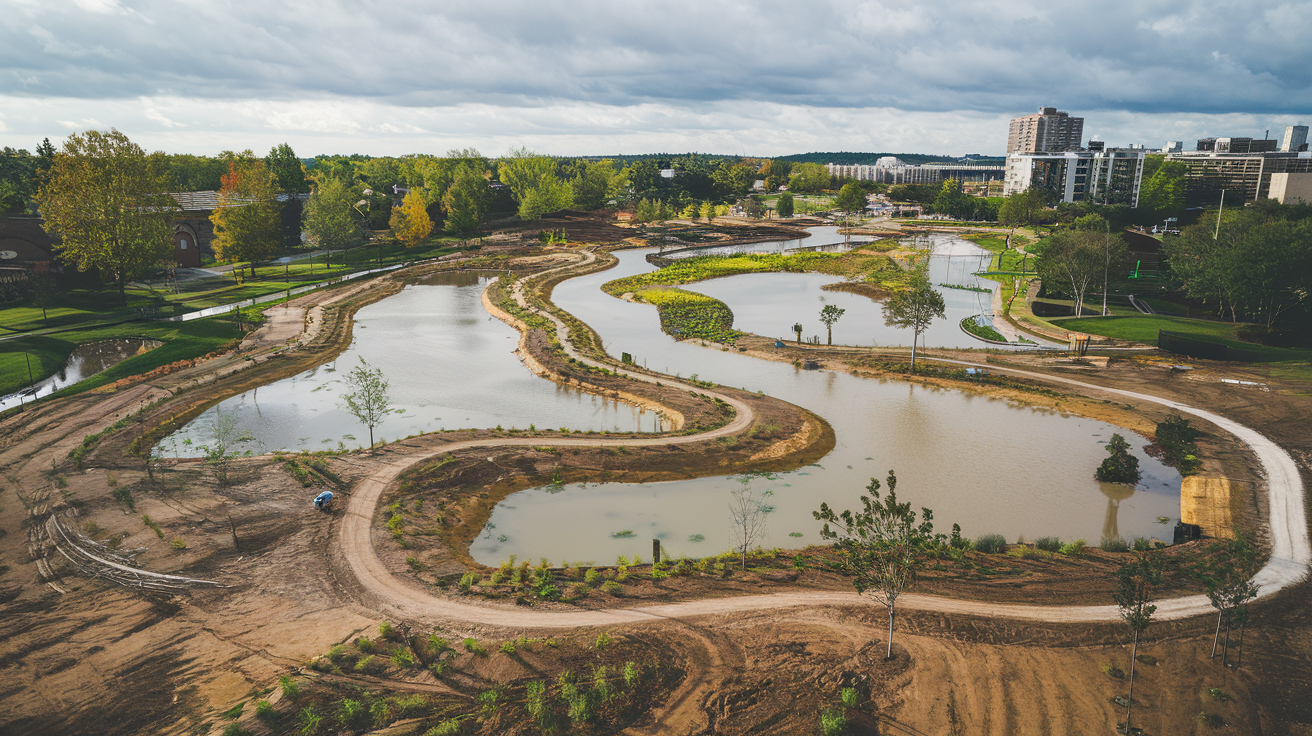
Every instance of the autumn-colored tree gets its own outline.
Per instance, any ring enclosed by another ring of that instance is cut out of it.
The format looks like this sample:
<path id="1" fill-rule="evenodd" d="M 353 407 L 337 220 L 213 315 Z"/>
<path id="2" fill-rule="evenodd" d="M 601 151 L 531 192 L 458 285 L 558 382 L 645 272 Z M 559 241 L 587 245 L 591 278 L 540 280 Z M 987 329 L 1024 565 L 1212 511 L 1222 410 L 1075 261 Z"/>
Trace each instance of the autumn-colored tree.
<path id="1" fill-rule="evenodd" d="M 393 208 L 389 222 L 395 236 L 408 247 L 415 246 L 432 232 L 433 224 L 427 212 L 423 196 L 418 188 L 412 188 L 404 197 L 401 206 Z"/>
<path id="2" fill-rule="evenodd" d="M 44 220 L 43 227 L 60 239 L 54 245 L 66 261 L 75 263 L 80 271 L 98 268 L 118 284 L 121 302 L 126 306 L 126 282 L 169 258 L 172 251 L 171 215 L 178 209 L 175 201 L 165 193 L 165 174 L 144 151 L 114 128 L 108 133 L 96 131 L 70 135 L 53 161 L 37 196 Z"/>
<path id="3" fill-rule="evenodd" d="M 262 160 L 255 159 L 230 162 L 229 173 L 222 177 L 218 206 L 209 218 L 215 227 L 214 251 L 217 259 L 228 263 L 247 262 L 254 278 L 256 262 L 270 258 L 278 249 L 280 238 L 279 210 L 273 176 Z"/>

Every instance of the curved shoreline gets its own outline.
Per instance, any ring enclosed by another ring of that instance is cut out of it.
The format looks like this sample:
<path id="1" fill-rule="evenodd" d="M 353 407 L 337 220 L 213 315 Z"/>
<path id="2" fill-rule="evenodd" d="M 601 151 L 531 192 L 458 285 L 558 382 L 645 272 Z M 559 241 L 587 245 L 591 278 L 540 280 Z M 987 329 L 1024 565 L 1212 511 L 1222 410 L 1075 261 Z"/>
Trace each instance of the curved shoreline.
<path id="1" fill-rule="evenodd" d="M 733 398 L 678 384 L 720 398 L 733 406 L 738 415 L 732 423 L 700 435 L 627 439 L 485 439 L 452 444 L 431 453 L 388 464 L 357 483 L 338 533 L 350 568 L 357 581 L 396 615 L 414 618 L 456 618 L 470 623 L 533 628 L 595 626 L 805 605 L 874 605 L 854 593 L 784 593 L 704 600 L 635 608 L 561 612 L 527 611 L 468 604 L 428 594 L 391 575 L 372 545 L 372 521 L 375 508 L 387 486 L 406 468 L 438 454 L 473 447 L 508 446 L 645 446 L 689 443 L 731 435 L 746 429 L 754 419 L 751 409 Z M 935 359 L 964 366 L 981 367 L 1158 404 L 1213 422 L 1247 445 L 1257 457 L 1266 476 L 1272 556 L 1253 579 L 1259 586 L 1259 600 L 1305 579 L 1312 559 L 1312 547 L 1307 534 L 1302 479 L 1290 454 L 1259 433 L 1219 415 L 1156 396 L 1028 371 L 963 361 Z M 988 603 L 912 593 L 902 596 L 903 606 L 926 611 L 1060 623 L 1112 622 L 1120 619 L 1115 606 L 1048 606 Z M 1209 614 L 1214 610 L 1206 596 L 1196 595 L 1157 601 L 1159 619 L 1169 620 Z M 518 281 L 511 294 L 520 305 L 553 321 L 560 343 L 571 357 L 591 365 L 601 365 L 576 353 L 567 339 L 567 326 L 556 316 L 528 305 Z M 585 262 L 541 272 L 536 277 L 590 263 L 596 258 L 590 251 Z M 624 374 L 641 381 L 656 382 L 646 375 L 620 370 Z"/>

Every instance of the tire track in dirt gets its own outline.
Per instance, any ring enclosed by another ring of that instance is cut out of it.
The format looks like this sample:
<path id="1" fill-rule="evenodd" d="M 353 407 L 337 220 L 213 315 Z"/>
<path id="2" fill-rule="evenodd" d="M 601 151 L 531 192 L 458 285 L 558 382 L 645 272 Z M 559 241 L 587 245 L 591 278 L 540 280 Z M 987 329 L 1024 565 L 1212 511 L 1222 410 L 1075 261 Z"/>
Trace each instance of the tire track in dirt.
<path id="1" fill-rule="evenodd" d="M 691 443 L 735 434 L 748 428 L 754 418 L 750 408 L 734 398 L 664 379 L 729 403 L 738 414 L 732 423 L 699 435 L 626 439 L 562 439 L 494 438 L 454 443 L 433 452 L 388 463 L 357 484 L 338 532 L 342 550 L 354 578 L 388 613 L 417 618 L 443 617 L 470 622 L 519 628 L 580 627 L 635 623 L 660 619 L 679 619 L 799 606 L 860 604 L 865 601 L 854 593 L 790 592 L 617 609 L 569 612 L 529 611 L 461 603 L 416 589 L 391 574 L 373 549 L 371 528 L 374 511 L 386 487 L 406 468 L 445 453 L 476 447 L 535 446 L 646 446 Z M 1248 445 L 1260 461 L 1267 480 L 1273 550 L 1270 561 L 1254 576 L 1262 598 L 1305 579 L 1312 556 L 1307 532 L 1302 480 L 1294 460 L 1283 449 L 1259 433 L 1219 415 L 1156 396 L 1018 369 L 958 361 L 942 360 L 954 364 L 981 367 L 1161 405 L 1210 421 Z M 1113 622 L 1119 619 L 1116 606 L 1044 606 L 967 601 L 921 594 L 905 594 L 902 599 L 910 609 L 945 613 L 1057 623 Z M 568 328 L 557 316 L 531 307 L 523 296 L 522 281 L 515 284 L 511 294 L 522 307 L 553 321 L 560 344 L 574 360 L 653 383 L 655 378 L 595 362 L 577 353 L 568 342 Z M 1158 620 L 1177 619 L 1212 613 L 1213 609 L 1206 596 L 1198 595 L 1158 601 Z M 596 255 L 586 251 L 584 260 L 539 273 L 538 277 L 592 263 Z"/>

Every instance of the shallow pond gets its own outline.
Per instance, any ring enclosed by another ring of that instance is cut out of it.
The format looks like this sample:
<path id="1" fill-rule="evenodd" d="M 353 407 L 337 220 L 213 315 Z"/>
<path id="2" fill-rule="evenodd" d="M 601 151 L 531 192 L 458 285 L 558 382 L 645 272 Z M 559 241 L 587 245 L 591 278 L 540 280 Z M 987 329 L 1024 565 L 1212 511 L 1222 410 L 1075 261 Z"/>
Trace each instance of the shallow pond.
<path id="1" fill-rule="evenodd" d="M 156 446 L 157 454 L 182 457 L 202 455 L 199 446 L 208 443 L 216 411 L 235 412 L 239 427 L 257 438 L 242 447 L 257 453 L 279 450 L 310 450 L 360 447 L 368 443 L 368 430 L 342 407 L 343 377 L 362 358 L 383 371 L 390 384 L 390 394 L 399 413 L 387 417 L 375 430 L 375 438 L 391 440 L 423 432 L 465 428 L 561 428 L 588 430 L 659 431 L 660 416 L 623 403 L 563 387 L 530 373 L 513 352 L 518 343 L 518 331 L 485 312 L 480 297 L 492 277 L 488 274 L 457 272 L 434 275 L 407 285 L 400 293 L 360 309 L 356 314 L 352 345 L 335 361 L 225 400 Z"/>
<path id="2" fill-rule="evenodd" d="M 652 369 L 758 390 L 804 407 L 826 418 L 836 431 L 837 447 L 818 464 L 755 486 L 774 490 L 766 547 L 818 543 L 818 525 L 810 515 L 824 501 L 839 509 L 855 506 L 871 476 L 883 479 L 890 467 L 898 472 L 900 499 L 933 509 L 937 528 L 945 532 L 958 522 L 967 538 L 997 532 L 1010 539 L 1052 536 L 1097 542 L 1106 537 L 1169 539 L 1170 527 L 1157 523 L 1157 517 L 1178 517 L 1180 475 L 1143 453 L 1144 439 L 1106 423 L 966 393 L 828 371 L 812 371 L 674 340 L 661 332 L 654 307 L 617 300 L 599 291 L 605 281 L 651 270 L 643 251 L 622 251 L 617 268 L 567 281 L 556 287 L 553 301 L 596 329 L 612 356 L 624 351 Z M 723 551 L 731 545 L 728 499 L 736 480 L 722 477 L 653 484 L 608 484 L 532 489 L 511 495 L 498 506 L 470 552 L 480 562 L 493 565 L 510 556 L 613 563 L 617 555 L 650 554 L 651 538 L 661 538 L 668 553 L 696 556 Z M 1098 484 L 1091 476 L 1105 454 L 1104 444 L 1114 431 L 1127 437 L 1145 473 L 1137 489 Z M 705 283 L 688 286 L 702 292 Z"/>
<path id="3" fill-rule="evenodd" d="M 159 341 L 140 338 L 127 338 L 98 341 L 77 346 L 70 355 L 64 367 L 57 372 L 21 392 L 21 400 L 18 393 L 0 399 L 0 411 L 17 406 L 23 402 L 48 395 L 100 373 L 127 359 L 143 353 L 160 345 Z"/>

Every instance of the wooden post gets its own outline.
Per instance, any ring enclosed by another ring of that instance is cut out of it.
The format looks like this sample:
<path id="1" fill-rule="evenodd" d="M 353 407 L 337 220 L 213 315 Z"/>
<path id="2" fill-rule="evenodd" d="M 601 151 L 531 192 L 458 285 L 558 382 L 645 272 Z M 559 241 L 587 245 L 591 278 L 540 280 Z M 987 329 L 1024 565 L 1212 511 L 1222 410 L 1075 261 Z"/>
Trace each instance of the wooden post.
<path id="1" fill-rule="evenodd" d="M 652 554 L 653 564 L 658 564 L 661 560 L 661 544 L 659 539 L 652 539 Z"/>

